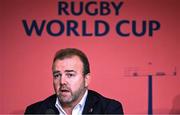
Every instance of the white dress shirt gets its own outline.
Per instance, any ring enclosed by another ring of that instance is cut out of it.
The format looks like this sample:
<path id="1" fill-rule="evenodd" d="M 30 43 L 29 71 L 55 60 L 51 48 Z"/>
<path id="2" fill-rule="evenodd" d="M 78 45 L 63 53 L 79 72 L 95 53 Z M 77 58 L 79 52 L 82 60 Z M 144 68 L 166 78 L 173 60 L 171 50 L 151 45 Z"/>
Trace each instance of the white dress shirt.
<path id="1" fill-rule="evenodd" d="M 86 91 L 80 102 L 74 107 L 72 111 L 72 115 L 82 115 L 82 114 L 85 104 L 88 92 L 88 90 L 86 90 Z M 58 110 L 60 115 L 67 115 L 67 114 L 63 109 L 59 101 L 58 97 L 57 96 L 55 105 Z"/>

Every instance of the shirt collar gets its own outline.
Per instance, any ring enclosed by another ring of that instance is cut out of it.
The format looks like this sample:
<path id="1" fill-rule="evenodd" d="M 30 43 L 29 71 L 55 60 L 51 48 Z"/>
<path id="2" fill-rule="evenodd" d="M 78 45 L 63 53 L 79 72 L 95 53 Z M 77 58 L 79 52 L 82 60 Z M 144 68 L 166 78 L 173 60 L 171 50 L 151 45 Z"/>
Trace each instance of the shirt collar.
<path id="1" fill-rule="evenodd" d="M 79 106 L 80 107 L 79 112 L 80 113 L 82 114 L 85 104 L 88 93 L 88 90 L 86 90 L 84 95 L 80 101 L 73 109 L 73 110 Z M 57 96 L 55 106 L 58 110 L 59 112 L 65 115 L 66 113 L 63 109 L 59 101 L 58 97 Z"/>
<path id="2" fill-rule="evenodd" d="M 81 100 L 77 105 L 80 105 L 82 109 L 82 111 L 85 105 L 86 100 L 88 92 L 88 91 L 87 89 L 84 95 Z"/>

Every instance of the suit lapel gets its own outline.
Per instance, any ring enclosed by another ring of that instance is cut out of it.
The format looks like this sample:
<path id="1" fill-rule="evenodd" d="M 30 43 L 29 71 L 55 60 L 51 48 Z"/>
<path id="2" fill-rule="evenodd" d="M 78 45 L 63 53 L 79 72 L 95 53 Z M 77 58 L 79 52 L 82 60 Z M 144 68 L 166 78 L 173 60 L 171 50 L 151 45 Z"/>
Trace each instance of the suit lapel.
<path id="1" fill-rule="evenodd" d="M 89 114 L 93 113 L 94 106 L 98 101 L 98 99 L 93 92 L 94 91 L 88 90 L 88 94 L 87 97 L 84 108 L 83 113 L 84 114 Z"/>
<path id="2" fill-rule="evenodd" d="M 59 114 L 59 112 L 55 106 L 55 104 L 57 96 L 55 95 L 51 96 L 46 102 L 47 103 L 46 106 L 47 104 L 45 112 L 47 114 L 56 114 L 54 113 Z"/>

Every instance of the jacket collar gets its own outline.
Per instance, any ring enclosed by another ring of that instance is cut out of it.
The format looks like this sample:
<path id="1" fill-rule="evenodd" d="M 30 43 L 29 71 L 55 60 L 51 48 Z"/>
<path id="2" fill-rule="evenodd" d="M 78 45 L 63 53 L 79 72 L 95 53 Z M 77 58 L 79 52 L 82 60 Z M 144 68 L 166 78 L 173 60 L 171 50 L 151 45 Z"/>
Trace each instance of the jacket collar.
<path id="1" fill-rule="evenodd" d="M 93 113 L 93 109 L 95 108 L 93 108 L 95 104 L 99 101 L 99 97 L 97 96 L 95 95 L 97 95 L 96 92 L 92 91 L 93 90 L 88 90 L 88 93 L 86 101 L 83 112 L 83 114 L 92 114 Z"/>
<path id="2" fill-rule="evenodd" d="M 89 90 L 88 89 L 88 93 L 85 104 L 83 111 L 83 114 L 92 114 L 93 112 L 94 107 L 99 100 L 98 92 L 97 94 L 95 91 Z M 49 108 L 54 110 L 56 114 L 59 114 L 59 112 L 55 106 L 56 98 L 57 96 L 56 95 L 52 95 L 48 100 L 48 102 L 52 102 L 47 104 L 49 105 L 48 106 Z"/>

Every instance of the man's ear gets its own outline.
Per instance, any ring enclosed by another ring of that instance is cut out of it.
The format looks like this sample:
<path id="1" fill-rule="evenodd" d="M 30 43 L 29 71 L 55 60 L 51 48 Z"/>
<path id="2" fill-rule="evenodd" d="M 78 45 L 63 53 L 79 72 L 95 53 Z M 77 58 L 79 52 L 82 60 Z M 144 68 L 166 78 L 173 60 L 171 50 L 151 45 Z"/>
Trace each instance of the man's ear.
<path id="1" fill-rule="evenodd" d="M 89 73 L 85 75 L 85 87 L 88 87 L 90 83 L 91 78 L 90 73 Z"/>

